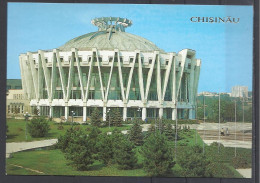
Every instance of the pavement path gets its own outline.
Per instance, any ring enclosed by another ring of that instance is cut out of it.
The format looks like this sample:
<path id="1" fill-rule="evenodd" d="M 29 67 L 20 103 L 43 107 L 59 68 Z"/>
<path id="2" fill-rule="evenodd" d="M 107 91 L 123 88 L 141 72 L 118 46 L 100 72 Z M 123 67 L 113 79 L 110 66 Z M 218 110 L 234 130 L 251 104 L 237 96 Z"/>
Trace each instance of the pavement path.
<path id="1" fill-rule="evenodd" d="M 59 140 L 55 139 L 48 139 L 50 140 L 45 140 L 29 142 L 18 142 L 6 143 L 6 158 L 9 158 L 11 153 L 27 150 L 32 149 L 43 147 L 47 147 L 55 144 Z"/>
<path id="2" fill-rule="evenodd" d="M 250 168 L 246 169 L 235 169 L 245 178 L 251 178 L 252 176 L 252 169 Z"/>

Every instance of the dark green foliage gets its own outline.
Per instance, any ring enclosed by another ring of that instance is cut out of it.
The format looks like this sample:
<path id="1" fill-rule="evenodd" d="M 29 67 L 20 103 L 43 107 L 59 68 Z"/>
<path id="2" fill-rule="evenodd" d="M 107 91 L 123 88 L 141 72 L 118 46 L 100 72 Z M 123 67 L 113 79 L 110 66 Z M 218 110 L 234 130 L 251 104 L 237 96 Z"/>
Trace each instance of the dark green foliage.
<path id="1" fill-rule="evenodd" d="M 74 134 L 76 130 L 72 127 L 70 128 L 69 128 L 63 136 L 59 136 L 58 139 L 58 144 L 57 142 L 56 146 L 59 150 L 60 148 L 62 152 L 65 152 L 67 147 L 68 147 L 69 143 L 73 142 L 72 141 L 72 137 Z"/>
<path id="2" fill-rule="evenodd" d="M 95 108 L 92 113 L 91 116 L 91 124 L 94 126 L 100 127 L 101 125 L 101 120 L 100 113 L 98 109 L 99 108 Z"/>
<path id="3" fill-rule="evenodd" d="M 160 176 L 165 175 L 171 172 L 171 168 L 173 167 L 175 163 L 173 160 L 173 153 L 171 148 L 168 142 L 166 137 L 157 130 L 156 131 L 156 132 L 149 135 L 141 149 L 141 154 L 143 157 L 143 167 L 146 172 L 151 176 Z"/>
<path id="4" fill-rule="evenodd" d="M 237 169 L 242 168 L 240 169 L 248 168 L 252 165 L 247 161 L 247 157 L 239 155 L 235 156 L 237 157 L 233 157 L 232 162 L 233 166 Z"/>
<path id="5" fill-rule="evenodd" d="M 93 127 L 90 129 L 89 138 L 90 140 L 93 145 L 93 153 L 98 153 L 97 142 L 98 144 L 98 138 L 101 133 L 101 132 L 98 127 Z"/>
<path id="6" fill-rule="evenodd" d="M 243 119 L 243 115 L 242 117 L 243 111 L 243 99 L 241 98 L 233 98 L 228 96 L 222 95 L 221 94 L 220 104 L 220 108 L 221 122 L 234 121 L 235 119 L 234 110 L 235 112 L 235 102 L 234 102 L 236 99 L 237 117 L 237 121 L 242 121 Z M 211 121 L 218 122 L 219 116 L 218 118 L 219 108 L 219 97 L 206 97 L 205 95 L 205 105 L 207 106 L 205 109 L 205 116 L 207 121 Z M 245 108 L 244 106 L 245 121 L 250 122 L 252 122 L 252 104 L 249 102 L 247 100 L 244 104 Z M 198 99 L 198 110 L 197 115 L 198 113 L 198 119 L 203 120 L 203 96 L 199 96 Z"/>
<path id="7" fill-rule="evenodd" d="M 63 124 L 61 121 L 58 125 L 57 129 L 59 130 L 63 130 L 64 129 Z"/>
<path id="8" fill-rule="evenodd" d="M 112 163 L 114 153 L 113 150 L 113 137 L 112 135 L 102 134 L 99 137 L 97 145 L 98 153 L 98 159 L 104 163 L 106 165 Z"/>
<path id="9" fill-rule="evenodd" d="M 49 125 L 47 120 L 43 117 L 37 117 L 39 118 L 34 118 L 29 122 L 28 123 L 28 130 L 29 134 L 33 137 L 45 137 L 48 133 L 48 132 L 50 129 L 50 125 Z"/>
<path id="10" fill-rule="evenodd" d="M 6 125 L 6 133 L 8 133 L 9 132 L 8 125 Z"/>
<path id="11" fill-rule="evenodd" d="M 135 121 L 129 132 L 129 137 L 130 141 L 131 141 L 137 146 L 139 146 L 143 144 L 143 139 L 142 128 L 140 124 L 136 121 Z"/>
<path id="12" fill-rule="evenodd" d="M 174 129 L 173 129 L 171 124 L 169 123 L 168 123 L 165 128 L 164 133 L 166 137 L 167 137 L 169 141 L 171 141 L 175 139 L 175 133 Z"/>
<path id="13" fill-rule="evenodd" d="M 115 134 L 113 138 L 114 138 L 114 146 L 113 144 L 114 152 L 114 162 L 117 163 L 119 168 L 122 169 L 132 169 L 136 166 L 137 162 L 137 159 L 136 154 L 134 150 L 134 144 L 127 139 L 124 135 L 120 133 L 121 134 L 117 133 L 119 134 Z M 118 140 L 115 140 L 116 139 Z"/>
<path id="14" fill-rule="evenodd" d="M 178 164 L 182 167 L 183 171 L 183 175 L 184 175 L 187 177 L 206 177 L 211 176 L 210 172 L 207 169 L 207 168 L 210 163 L 210 161 L 206 159 L 206 157 L 202 152 L 202 147 L 201 147 L 197 145 L 187 148 L 187 150 L 181 153 L 177 160 Z"/>
<path id="15" fill-rule="evenodd" d="M 113 109 L 111 110 L 110 119 L 110 123 L 114 126 L 122 126 L 122 122 L 123 120 L 119 110 L 119 108 L 115 108 L 117 109 Z"/>
<path id="16" fill-rule="evenodd" d="M 70 165 L 71 164 L 79 170 L 88 170 L 90 166 L 94 161 L 93 157 L 93 152 L 94 146 L 93 142 L 88 135 L 81 130 L 76 130 L 71 134 L 71 138 L 66 149 L 65 150 L 65 158 L 71 161 Z"/>

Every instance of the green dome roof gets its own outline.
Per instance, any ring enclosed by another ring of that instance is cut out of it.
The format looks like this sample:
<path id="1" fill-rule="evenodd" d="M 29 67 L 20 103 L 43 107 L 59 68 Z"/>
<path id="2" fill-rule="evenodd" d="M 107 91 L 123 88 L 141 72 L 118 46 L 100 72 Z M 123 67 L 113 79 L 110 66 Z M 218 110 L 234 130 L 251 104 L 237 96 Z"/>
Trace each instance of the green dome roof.
<path id="1" fill-rule="evenodd" d="M 159 51 L 163 52 L 163 51 L 150 41 L 139 36 L 124 32 L 116 32 L 112 33 L 112 35 L 110 39 L 109 38 L 109 33 L 99 34 L 98 33 L 100 32 L 92 32 L 94 33 L 89 33 L 75 38 L 69 41 L 65 44 L 62 46 L 57 49 L 59 49 L 63 51 L 70 51 L 72 47 L 73 48 L 77 48 L 79 50 L 91 50 L 92 48 L 96 48 L 99 50 L 111 50 L 118 49 L 122 51 L 132 51 L 136 50 L 145 51 Z M 96 34 L 97 34 L 94 38 L 91 39 L 91 37 Z"/>
<path id="2" fill-rule="evenodd" d="M 99 27 L 99 31 L 86 34 L 75 38 L 69 41 L 62 46 L 58 48 L 62 51 L 69 51 L 73 48 L 77 48 L 79 50 L 91 50 L 92 48 L 96 48 L 99 50 L 111 50 L 118 49 L 122 51 L 133 51 L 138 50 L 148 52 L 152 51 L 156 51 L 165 52 L 159 48 L 152 42 L 139 36 L 128 33 L 125 32 L 125 28 L 132 25 L 132 21 L 127 19 L 112 17 L 103 17 L 99 18 L 93 19 L 91 23 Z"/>

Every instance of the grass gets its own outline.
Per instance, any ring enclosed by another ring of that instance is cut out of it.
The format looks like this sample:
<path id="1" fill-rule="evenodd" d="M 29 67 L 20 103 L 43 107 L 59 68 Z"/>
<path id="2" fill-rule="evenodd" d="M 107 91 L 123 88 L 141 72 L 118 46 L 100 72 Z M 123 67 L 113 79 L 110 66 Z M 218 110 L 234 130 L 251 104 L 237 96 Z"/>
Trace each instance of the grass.
<path id="1" fill-rule="evenodd" d="M 69 175 L 94 176 L 147 176 L 146 172 L 142 168 L 142 157 L 139 152 L 140 148 L 141 147 L 137 147 L 136 149 L 138 160 L 138 168 L 131 170 L 122 170 L 118 169 L 116 165 L 105 166 L 104 164 L 99 161 L 95 161 L 88 171 L 78 171 L 70 165 L 70 161 L 66 160 L 63 153 L 59 150 L 50 148 L 44 149 L 39 149 L 14 153 L 12 154 L 12 158 L 6 159 L 6 170 L 8 175 L 38 175 L 36 174 L 43 175 L 41 174 L 24 168 L 28 168 L 44 172 L 44 175 L 64 175 L 71 176 Z M 234 148 L 228 147 L 220 149 L 220 153 L 218 155 L 217 147 L 205 145 L 205 152 L 206 158 L 218 162 L 217 169 L 219 169 L 215 171 L 215 177 L 238 178 L 243 178 L 235 169 L 233 163 L 234 152 Z M 178 141 L 177 152 L 177 160 L 181 155 L 184 151 L 188 151 L 191 146 L 197 144 L 201 146 L 204 144 L 202 140 L 195 130 L 190 130 L 185 132 L 180 130 L 179 134 L 182 139 Z M 251 167 L 251 150 L 247 149 L 237 148 L 237 156 L 244 157 L 247 161 L 248 168 Z M 182 168 L 178 163 L 172 169 L 173 173 L 166 176 L 173 177 L 186 177 L 183 173 Z M 105 127 L 100 129 L 104 132 L 112 131 L 115 127 L 107 128 L 109 127 Z M 129 129 L 132 126 L 126 125 L 118 128 L 121 130 Z M 90 126 L 83 125 L 79 125 L 80 128 L 85 128 L 89 130 Z M 25 167 L 23 168 L 16 167 L 11 164 L 13 164 Z M 170 144 L 174 149 L 174 141 L 171 141 Z M 64 130 L 66 126 L 70 127 L 71 125 L 64 125 Z M 180 146 L 183 142 L 187 145 Z M 57 129 L 57 124 L 52 124 L 56 127 Z M 85 131 L 88 133 L 88 130 Z"/>
<path id="2" fill-rule="evenodd" d="M 61 130 L 58 129 L 58 124 L 54 122 L 49 122 L 50 126 L 50 130 L 47 136 L 46 137 L 34 138 L 29 135 L 29 133 L 27 133 L 27 140 L 26 137 L 26 122 L 25 120 L 17 119 L 7 119 L 7 121 L 8 129 L 6 142 L 26 142 L 49 139 L 53 139 L 57 138 L 61 135 L 64 135 L 65 131 L 71 127 L 71 125 L 63 125 L 63 129 Z M 131 126 L 129 125 L 124 125 L 121 127 L 114 127 L 108 128 L 110 127 L 103 127 L 99 129 L 103 132 L 107 132 L 112 131 L 116 128 L 120 130 L 127 130 L 131 128 Z M 87 125 L 79 125 L 78 124 L 79 128 L 85 129 L 89 129 L 91 127 Z M 88 132 L 88 130 L 85 131 Z"/>
<path id="3" fill-rule="evenodd" d="M 146 176 L 145 172 L 141 169 L 127 170 L 121 170 L 117 169 L 116 165 L 106 166 L 99 161 L 95 161 L 88 171 L 78 171 L 73 167 L 68 165 L 69 161 L 65 159 L 63 153 L 59 150 L 39 150 L 29 151 L 14 153 L 12 158 L 6 160 L 6 165 L 7 175 L 27 175 L 38 174 L 34 172 L 25 171 L 25 169 L 12 166 L 11 164 L 14 164 L 40 171 L 44 173 L 44 175 L 67 175 L 67 176 L 71 175 L 94 176 Z M 30 156 L 30 161 L 27 160 Z M 39 173 L 38 175 L 43 175 Z"/>

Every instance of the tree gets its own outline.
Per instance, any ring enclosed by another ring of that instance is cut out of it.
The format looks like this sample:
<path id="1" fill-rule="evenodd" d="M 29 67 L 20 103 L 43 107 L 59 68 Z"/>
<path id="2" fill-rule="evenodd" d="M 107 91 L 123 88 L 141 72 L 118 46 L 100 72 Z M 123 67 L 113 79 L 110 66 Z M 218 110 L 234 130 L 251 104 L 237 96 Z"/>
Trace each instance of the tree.
<path id="1" fill-rule="evenodd" d="M 120 113 L 119 108 L 115 108 L 117 109 L 112 109 L 110 117 L 111 121 L 110 121 L 113 125 L 114 126 L 122 126 L 122 117 Z"/>
<path id="2" fill-rule="evenodd" d="M 157 132 L 150 134 L 152 135 L 148 136 L 144 144 L 141 149 L 141 154 L 143 157 L 143 165 L 144 169 L 149 175 L 154 176 L 161 176 L 171 172 L 171 168 L 173 167 L 175 163 L 173 160 L 173 153 L 168 141 L 166 137 L 157 130 L 155 131 Z"/>
<path id="3" fill-rule="evenodd" d="M 203 151 L 201 147 L 198 145 L 193 146 L 186 149 L 188 150 L 182 152 L 178 159 L 178 164 L 182 167 L 183 171 L 183 175 L 186 177 L 206 177 L 211 176 L 209 170 L 208 172 L 208 167 L 210 163 L 210 161 L 206 159 L 206 156 L 201 152 Z"/>
<path id="4" fill-rule="evenodd" d="M 76 130 L 72 127 L 68 129 L 63 136 L 59 136 L 58 139 L 58 144 L 57 142 L 56 147 L 62 151 L 63 152 L 67 151 L 66 150 L 66 149 L 71 142 L 72 140 L 72 136 L 74 135 L 75 131 Z"/>
<path id="5" fill-rule="evenodd" d="M 68 146 L 65 151 L 65 158 L 71 161 L 70 165 L 71 164 L 77 168 L 77 170 L 88 170 L 90 166 L 94 161 L 93 156 L 94 152 L 93 151 L 94 147 L 94 143 L 93 142 L 88 135 L 81 130 L 76 130 L 78 131 L 74 131 L 73 135 L 71 135 L 71 138 L 69 144 L 68 142 Z"/>
<path id="6" fill-rule="evenodd" d="M 99 108 L 95 108 L 91 115 L 91 124 L 94 126 L 100 127 L 101 123 L 101 119 L 99 110 L 97 109 Z"/>
<path id="7" fill-rule="evenodd" d="M 132 141 L 136 146 L 139 146 L 143 144 L 143 139 L 142 128 L 140 124 L 139 124 L 136 120 L 130 130 L 129 134 L 129 138 L 131 142 Z"/>
<path id="8" fill-rule="evenodd" d="M 106 165 L 111 164 L 113 160 L 113 154 L 114 156 L 113 147 L 113 137 L 112 135 L 108 135 L 104 133 L 105 134 L 100 135 L 99 138 L 97 145 L 98 153 L 98 159 L 104 163 Z"/>
<path id="9" fill-rule="evenodd" d="M 164 131 L 165 136 L 167 137 L 169 141 L 170 141 L 174 140 L 175 136 L 175 134 L 174 129 L 173 129 L 171 124 L 169 122 L 166 126 L 165 130 Z"/>
<path id="10" fill-rule="evenodd" d="M 33 118 L 28 124 L 28 130 L 29 134 L 33 137 L 43 137 L 47 135 L 49 130 L 50 130 L 50 125 L 49 125 L 47 120 L 43 117 L 39 117 L 37 118 Z"/>
<path id="11" fill-rule="evenodd" d="M 90 140 L 93 145 L 93 153 L 97 154 L 98 152 L 97 144 L 98 142 L 98 138 L 101 133 L 101 129 L 100 131 L 98 127 L 93 127 L 90 129 L 89 138 Z"/>
<path id="12" fill-rule="evenodd" d="M 134 144 L 131 142 L 121 134 L 121 136 L 122 137 L 118 138 L 117 145 L 114 145 L 114 159 L 115 161 L 118 165 L 120 169 L 132 169 L 136 166 L 137 162 L 137 159 L 136 154 L 134 150 Z"/>

